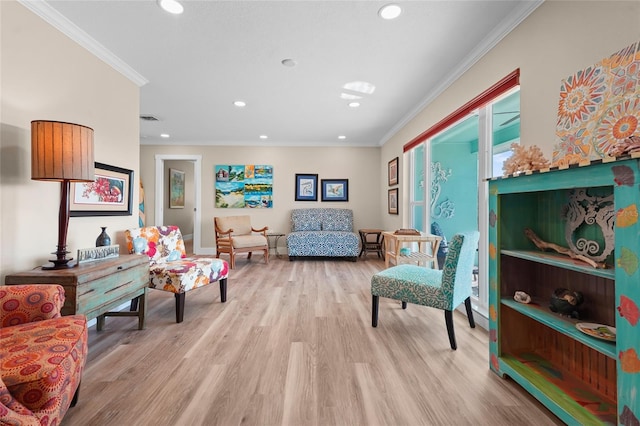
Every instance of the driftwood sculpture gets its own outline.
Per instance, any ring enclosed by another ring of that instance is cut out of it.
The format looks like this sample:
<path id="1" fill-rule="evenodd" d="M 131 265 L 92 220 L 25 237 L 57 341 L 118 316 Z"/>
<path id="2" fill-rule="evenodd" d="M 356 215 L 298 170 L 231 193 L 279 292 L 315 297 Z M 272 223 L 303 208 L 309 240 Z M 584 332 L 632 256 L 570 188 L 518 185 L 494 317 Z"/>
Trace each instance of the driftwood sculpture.
<path id="1" fill-rule="evenodd" d="M 576 253 L 569 249 L 558 245 L 553 243 L 546 242 L 541 239 L 529 228 L 525 228 L 524 234 L 541 250 L 546 251 L 547 249 L 551 249 L 561 254 L 567 255 L 572 258 L 580 260 L 590 265 L 594 268 L 606 269 L 606 265 L 603 263 L 599 263 L 583 255 Z"/>

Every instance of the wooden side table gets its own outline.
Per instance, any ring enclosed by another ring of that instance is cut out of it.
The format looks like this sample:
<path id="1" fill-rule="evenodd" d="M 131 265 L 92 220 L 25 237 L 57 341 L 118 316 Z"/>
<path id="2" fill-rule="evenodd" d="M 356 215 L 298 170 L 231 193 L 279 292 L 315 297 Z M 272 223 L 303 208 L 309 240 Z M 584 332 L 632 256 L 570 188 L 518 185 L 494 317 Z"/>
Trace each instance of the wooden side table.
<path id="1" fill-rule="evenodd" d="M 40 267 L 28 271 L 7 275 L 4 282 L 8 285 L 29 284 L 59 284 L 65 289 L 65 300 L 61 315 L 83 314 L 89 319 L 97 318 L 97 330 L 102 331 L 106 316 L 138 316 L 138 329 L 144 329 L 144 322 L 146 314 L 146 298 L 149 281 L 149 261 L 147 256 L 135 255 L 122 255 L 116 258 L 81 264 L 73 268 L 56 270 L 44 270 Z M 111 312 L 111 310 L 136 298 L 138 302 L 138 311 Z"/>
<path id="2" fill-rule="evenodd" d="M 366 256 L 367 252 L 372 252 L 377 253 L 379 258 L 384 258 L 383 247 L 383 239 L 382 234 L 384 231 L 380 229 L 359 229 L 359 233 L 361 241 L 361 250 L 359 256 L 361 257 Z"/>
<path id="3" fill-rule="evenodd" d="M 412 263 L 423 264 L 426 266 L 434 267 L 436 260 L 437 253 L 440 242 L 443 239 L 439 236 L 425 233 L 418 235 L 398 235 L 388 231 L 382 232 L 385 250 L 385 267 L 388 268 L 390 260 L 396 265 L 403 263 Z M 418 243 L 418 251 L 404 256 L 400 252 L 403 244 L 410 244 L 413 243 Z"/>

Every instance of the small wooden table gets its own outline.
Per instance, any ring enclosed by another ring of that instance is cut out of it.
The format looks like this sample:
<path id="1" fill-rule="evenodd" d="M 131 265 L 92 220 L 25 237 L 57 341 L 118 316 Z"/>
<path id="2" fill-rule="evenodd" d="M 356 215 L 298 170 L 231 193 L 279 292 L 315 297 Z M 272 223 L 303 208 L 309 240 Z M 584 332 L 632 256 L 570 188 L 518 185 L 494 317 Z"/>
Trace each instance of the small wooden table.
<path id="1" fill-rule="evenodd" d="M 121 255 L 116 258 L 85 263 L 68 269 L 50 270 L 43 270 L 41 266 L 28 271 L 7 275 L 4 282 L 9 285 L 30 284 L 59 284 L 65 289 L 65 300 L 61 315 L 83 314 L 89 319 L 97 318 L 96 329 L 101 332 L 105 321 L 105 316 L 138 316 L 138 329 L 143 329 L 146 312 L 146 298 L 149 282 L 149 260 L 147 255 Z M 117 307 L 136 298 L 138 302 L 138 311 L 110 312 Z"/>
<path id="2" fill-rule="evenodd" d="M 397 265 L 404 263 L 414 263 L 428 265 L 433 268 L 436 263 L 439 244 L 442 239 L 440 236 L 424 233 L 417 235 L 399 235 L 392 232 L 386 231 L 382 232 L 385 250 L 385 267 L 388 268 L 390 260 Z M 418 243 L 418 251 L 405 255 L 400 254 L 402 246 L 408 243 Z"/>
<path id="3" fill-rule="evenodd" d="M 359 233 L 361 241 L 361 250 L 359 255 L 360 257 L 365 256 L 368 252 L 372 252 L 377 253 L 379 258 L 384 257 L 383 248 L 383 242 L 382 233 L 385 232 L 381 229 L 359 229 Z M 374 238 L 369 237 L 370 235 Z"/>

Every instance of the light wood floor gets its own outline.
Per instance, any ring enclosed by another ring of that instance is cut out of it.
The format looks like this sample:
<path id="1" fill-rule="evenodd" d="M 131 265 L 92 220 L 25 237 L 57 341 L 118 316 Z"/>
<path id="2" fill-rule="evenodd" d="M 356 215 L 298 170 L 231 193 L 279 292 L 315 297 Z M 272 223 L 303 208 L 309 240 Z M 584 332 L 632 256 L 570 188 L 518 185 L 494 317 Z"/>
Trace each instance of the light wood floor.
<path id="1" fill-rule="evenodd" d="M 93 326 L 89 333 L 89 356 L 83 376 L 79 404 L 68 412 L 61 425 L 434 425 L 553 425 L 562 423 L 510 380 L 501 379 L 489 370 L 487 331 L 469 328 L 466 318 L 457 312 L 454 317 L 459 350 L 450 350 L 442 311 L 413 305 L 403 312 L 398 302 L 381 298 L 379 328 L 371 328 L 370 277 L 385 266 L 373 256 L 357 262 L 337 261 L 290 261 L 272 256 L 267 267 L 257 255 L 250 262 L 240 255 L 228 281 L 228 301 L 220 304 L 218 284 L 187 293 L 184 323 L 175 324 L 174 295 L 150 289 L 147 328 L 138 332 L 136 318 L 107 317 L 105 330 L 98 333 Z"/>

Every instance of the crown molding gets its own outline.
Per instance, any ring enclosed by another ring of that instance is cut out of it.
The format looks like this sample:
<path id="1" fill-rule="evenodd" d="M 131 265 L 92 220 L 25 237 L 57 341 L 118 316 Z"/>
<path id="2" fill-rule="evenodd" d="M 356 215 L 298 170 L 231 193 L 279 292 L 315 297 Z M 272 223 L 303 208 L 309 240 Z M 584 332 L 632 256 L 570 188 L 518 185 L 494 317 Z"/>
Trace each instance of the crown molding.
<path id="1" fill-rule="evenodd" d="M 18 0 L 18 2 L 73 40 L 126 77 L 139 87 L 143 86 L 148 83 L 148 80 L 132 68 L 101 44 L 91 37 L 84 31 L 60 13 L 44 0 Z"/>
<path id="2" fill-rule="evenodd" d="M 516 9 L 477 45 L 473 52 L 461 61 L 435 89 L 386 133 L 377 145 L 382 146 L 405 126 L 477 62 L 532 13 L 536 9 L 545 1 L 543 0 L 521 1 L 522 6 Z"/>

